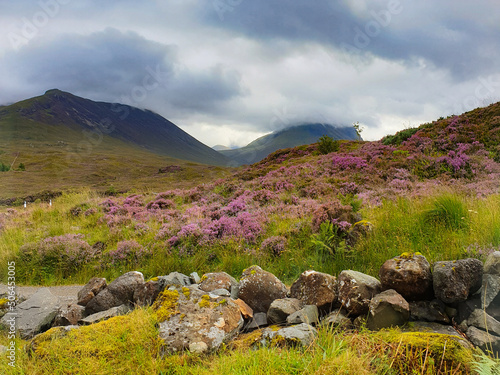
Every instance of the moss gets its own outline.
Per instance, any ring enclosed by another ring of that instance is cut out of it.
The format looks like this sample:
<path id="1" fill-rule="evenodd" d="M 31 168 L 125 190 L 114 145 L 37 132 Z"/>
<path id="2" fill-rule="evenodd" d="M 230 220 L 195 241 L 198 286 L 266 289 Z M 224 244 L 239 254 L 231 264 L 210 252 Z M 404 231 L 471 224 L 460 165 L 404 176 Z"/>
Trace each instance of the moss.
<path id="1" fill-rule="evenodd" d="M 234 340 L 229 344 L 231 349 L 237 349 L 246 350 L 250 348 L 259 342 L 262 338 L 262 330 L 257 329 L 249 333 L 242 334 L 237 338 Z"/>
<path id="2" fill-rule="evenodd" d="M 221 305 L 225 305 L 227 304 L 227 300 L 225 299 L 220 300 L 222 301 L 217 302 L 214 304 L 214 308 Z"/>
<path id="3" fill-rule="evenodd" d="M 210 307 L 210 297 L 208 295 L 204 295 L 201 297 L 201 301 L 198 304 L 201 308 Z"/>
<path id="4" fill-rule="evenodd" d="M 191 298 L 190 297 L 190 293 L 191 293 L 189 288 L 185 287 L 182 287 L 182 292 L 187 299 Z"/>
<path id="5" fill-rule="evenodd" d="M 158 322 L 162 322 L 169 319 L 174 314 L 178 313 L 177 309 L 179 296 L 179 292 L 176 290 L 164 290 L 157 298 L 153 305 Z"/>
<path id="6" fill-rule="evenodd" d="M 205 275 L 207 274 L 205 274 L 201 277 L 200 282 L 203 282 L 209 278 Z"/>
<path id="7" fill-rule="evenodd" d="M 6 308 L 6 306 L 9 301 L 7 298 L 4 298 L 0 299 L 0 309 L 2 309 Z"/>

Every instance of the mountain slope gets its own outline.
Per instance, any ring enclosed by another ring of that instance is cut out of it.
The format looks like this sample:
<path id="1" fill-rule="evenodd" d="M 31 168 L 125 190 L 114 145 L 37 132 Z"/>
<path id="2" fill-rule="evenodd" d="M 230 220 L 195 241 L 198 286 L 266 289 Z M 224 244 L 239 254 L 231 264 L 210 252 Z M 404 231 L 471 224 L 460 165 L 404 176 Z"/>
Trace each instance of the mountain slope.
<path id="1" fill-rule="evenodd" d="M 335 139 L 353 140 L 358 139 L 354 128 L 338 127 L 326 124 L 302 124 L 304 125 L 295 126 L 261 137 L 242 148 L 231 150 L 220 150 L 219 152 L 229 158 L 235 165 L 252 164 L 261 160 L 271 153 L 279 149 L 294 147 L 314 143 L 323 135 L 327 135 Z"/>
<path id="2" fill-rule="evenodd" d="M 48 91 L 42 96 L 26 100 L 0 109 L 0 121 L 12 114 L 17 114 L 16 127 L 23 121 L 31 121 L 59 127 L 63 126 L 81 132 L 83 140 L 92 143 L 98 143 L 104 135 L 134 144 L 159 154 L 179 159 L 214 165 L 227 165 L 227 160 L 220 154 L 197 140 L 179 128 L 174 124 L 153 112 L 115 103 L 95 102 L 56 89 Z M 15 127 L 10 130 L 16 132 Z M 15 137 L 14 133 L 9 137 Z"/>

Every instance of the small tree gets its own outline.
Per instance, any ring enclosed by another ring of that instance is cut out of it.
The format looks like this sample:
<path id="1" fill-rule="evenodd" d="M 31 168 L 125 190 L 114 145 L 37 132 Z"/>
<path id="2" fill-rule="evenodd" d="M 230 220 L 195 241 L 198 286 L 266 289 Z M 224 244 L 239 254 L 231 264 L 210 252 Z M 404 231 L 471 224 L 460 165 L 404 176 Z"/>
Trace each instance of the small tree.
<path id="1" fill-rule="evenodd" d="M 353 127 L 355 131 L 359 141 L 362 141 L 361 134 L 364 129 L 359 123 L 359 121 L 353 123 Z"/>
<path id="2" fill-rule="evenodd" d="M 327 154 L 329 153 L 338 151 L 340 146 L 338 140 L 334 140 L 331 137 L 327 135 L 322 135 L 324 136 L 320 137 L 318 142 L 319 144 L 318 148 L 321 154 Z"/>

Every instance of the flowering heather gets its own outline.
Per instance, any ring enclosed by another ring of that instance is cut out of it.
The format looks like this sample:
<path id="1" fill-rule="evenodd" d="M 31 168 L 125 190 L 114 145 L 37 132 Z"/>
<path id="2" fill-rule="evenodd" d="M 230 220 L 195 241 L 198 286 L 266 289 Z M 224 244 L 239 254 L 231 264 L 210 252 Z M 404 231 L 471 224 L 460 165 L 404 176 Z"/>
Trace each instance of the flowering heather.
<path id="1" fill-rule="evenodd" d="M 146 207 L 149 210 L 155 211 L 156 210 L 161 210 L 171 208 L 175 206 L 175 203 L 171 200 L 170 199 L 158 198 L 148 203 Z"/>
<path id="2" fill-rule="evenodd" d="M 322 204 L 316 208 L 313 214 L 312 227 L 313 225 L 313 231 L 317 232 L 323 222 L 334 222 L 334 220 L 336 224 L 342 223 L 353 223 L 357 221 L 352 210 L 352 206 L 343 205 L 337 200 L 333 200 L 326 204 Z M 341 225 L 345 227 L 345 224 Z"/>
<path id="3" fill-rule="evenodd" d="M 335 166 L 342 170 L 346 170 L 348 169 L 353 170 L 357 170 L 362 169 L 368 167 L 366 160 L 360 157 L 347 155 L 341 156 L 343 155 L 334 155 L 331 159 L 334 167 Z"/>
<path id="4" fill-rule="evenodd" d="M 144 206 L 143 196 L 141 195 L 132 195 L 125 198 L 125 200 L 123 202 L 123 206 L 126 207 L 140 207 Z"/>
<path id="5" fill-rule="evenodd" d="M 116 250 L 109 251 L 107 254 L 111 265 L 119 263 L 130 263 L 135 264 L 139 262 L 144 256 L 149 255 L 145 248 L 134 240 L 124 241 L 118 242 Z"/>

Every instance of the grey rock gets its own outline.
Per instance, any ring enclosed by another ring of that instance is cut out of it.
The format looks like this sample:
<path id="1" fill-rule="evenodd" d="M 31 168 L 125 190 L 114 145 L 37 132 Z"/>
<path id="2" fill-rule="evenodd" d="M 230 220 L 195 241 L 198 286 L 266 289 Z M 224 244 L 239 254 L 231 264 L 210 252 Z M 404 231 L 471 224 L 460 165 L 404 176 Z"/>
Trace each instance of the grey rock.
<path id="1" fill-rule="evenodd" d="M 20 337 L 24 339 L 28 339 L 45 330 L 49 329 L 60 307 L 60 302 L 58 297 L 53 295 L 48 288 L 40 288 L 38 291 L 25 301 L 15 307 L 14 311 L 10 311 L 1 319 L 0 324 L 10 328 L 10 323 L 14 320 Z"/>
<path id="2" fill-rule="evenodd" d="M 259 312 L 266 312 L 273 301 L 277 299 L 286 298 L 288 291 L 284 283 L 283 283 L 274 275 L 269 272 L 263 270 L 257 266 L 252 266 L 243 271 L 242 276 L 240 280 L 239 297 L 253 309 L 254 313 Z"/>
<path id="3" fill-rule="evenodd" d="M 482 283 L 483 263 L 477 259 L 470 258 L 451 261 L 435 262 L 433 269 L 433 282 L 434 292 L 437 298 L 447 304 L 451 304 L 465 301 L 471 295 L 475 292 L 480 289 Z"/>
<path id="4" fill-rule="evenodd" d="M 253 318 L 249 320 L 249 322 L 244 326 L 245 331 L 248 331 L 268 326 L 267 315 L 266 313 L 262 312 L 257 312 L 259 313 L 254 313 Z"/>
<path id="5" fill-rule="evenodd" d="M 299 278 L 292 285 L 290 289 L 290 297 L 299 299 L 305 305 L 316 305 L 322 312 L 327 313 L 331 311 L 337 299 L 337 281 L 335 277 L 328 274 L 310 270 L 309 270 L 302 273 Z"/>
<path id="6" fill-rule="evenodd" d="M 435 322 L 447 324 L 450 323 L 450 319 L 445 310 L 445 306 L 443 302 L 439 300 L 435 299 L 431 301 L 415 301 L 409 302 L 410 310 L 410 320 L 415 321 L 422 321 Z"/>
<path id="7" fill-rule="evenodd" d="M 220 288 L 222 289 L 217 289 L 210 291 L 210 294 L 217 296 L 223 296 L 230 297 L 231 295 L 231 293 L 226 289 Z"/>
<path id="8" fill-rule="evenodd" d="M 340 272 L 338 279 L 339 288 L 338 297 L 339 301 L 346 310 L 351 314 L 356 315 L 360 315 L 368 313 L 370 300 L 381 291 L 381 284 L 376 278 L 356 271 L 348 270 Z"/>
<path id="9" fill-rule="evenodd" d="M 172 285 L 189 286 L 191 285 L 191 281 L 189 277 L 184 274 L 177 272 L 171 272 L 171 273 L 165 276 L 160 276 L 158 277 L 159 281 L 163 288 Z"/>
<path id="10" fill-rule="evenodd" d="M 288 325 L 294 325 L 304 323 L 311 325 L 316 325 L 319 320 L 319 313 L 317 305 L 305 305 L 302 309 L 291 314 L 287 317 L 286 321 Z"/>
<path id="11" fill-rule="evenodd" d="M 207 344 L 205 342 L 201 341 L 200 342 L 196 342 L 192 343 L 189 344 L 189 351 L 193 353 L 200 354 L 207 352 L 209 348 Z"/>
<path id="12" fill-rule="evenodd" d="M 492 253 L 487 257 L 487 258 L 484 265 L 484 273 L 487 274 L 500 276 L 500 251 L 496 251 Z"/>
<path id="13" fill-rule="evenodd" d="M 302 306 L 301 301 L 295 298 L 285 298 L 279 299 L 273 301 L 270 306 L 267 312 L 267 320 L 272 324 L 278 324 L 286 322 L 289 315 L 300 310 Z"/>
<path id="14" fill-rule="evenodd" d="M 86 306 L 88 302 L 92 299 L 107 286 L 106 279 L 104 278 L 100 278 L 94 277 L 78 292 L 77 297 L 78 301 L 77 303 L 82 306 Z"/>
<path id="15" fill-rule="evenodd" d="M 495 319 L 489 315 L 483 310 L 479 309 L 475 309 L 469 317 L 467 321 L 468 326 L 473 326 L 480 329 L 487 331 L 500 337 L 500 322 Z"/>
<path id="16" fill-rule="evenodd" d="M 200 283 L 201 279 L 197 272 L 192 272 L 189 276 L 190 280 L 192 284 L 198 284 Z"/>
<path id="17" fill-rule="evenodd" d="M 470 298 L 463 302 L 458 303 L 457 308 L 458 312 L 455 321 L 459 322 L 466 321 L 469 317 L 472 312 L 477 309 L 481 309 L 482 303 L 481 299 L 479 294 L 473 294 Z"/>
<path id="18" fill-rule="evenodd" d="M 77 322 L 81 325 L 88 325 L 96 323 L 114 317 L 127 314 L 130 310 L 128 305 L 123 304 L 119 306 L 110 308 L 110 309 L 93 314 L 86 317 Z"/>
<path id="19" fill-rule="evenodd" d="M 83 317 L 85 307 L 77 304 L 66 304 L 61 306 L 53 322 L 53 326 L 68 326 L 77 325 L 79 320 Z"/>
<path id="20" fill-rule="evenodd" d="M 135 271 L 131 271 L 120 276 L 112 282 L 103 290 L 87 303 L 85 307 L 85 315 L 91 315 L 103 311 L 109 310 L 110 308 L 119 306 L 123 304 L 132 304 L 134 300 L 134 293 L 139 286 L 144 284 L 144 278 L 142 273 Z"/>
<path id="21" fill-rule="evenodd" d="M 331 326 L 337 329 L 343 330 L 344 329 L 350 329 L 353 327 L 353 323 L 350 318 L 347 317 L 347 312 L 343 309 L 338 309 L 333 311 L 321 320 L 321 326 Z"/>
<path id="22" fill-rule="evenodd" d="M 312 326 L 303 322 L 302 324 L 297 325 L 280 329 L 276 331 L 268 328 L 264 329 L 262 337 L 266 342 L 268 344 L 272 342 L 293 346 L 297 346 L 299 344 L 304 347 L 309 347 L 317 336 L 317 330 Z"/>
<path id="23" fill-rule="evenodd" d="M 201 290 L 208 292 L 218 289 L 225 289 L 230 292 L 238 286 L 238 282 L 231 276 L 225 272 L 216 272 L 212 273 L 208 273 L 203 275 L 201 279 L 199 286 Z"/>
<path id="24" fill-rule="evenodd" d="M 483 276 L 481 294 L 481 300 L 483 303 L 482 307 L 485 309 L 489 307 L 496 298 L 495 304 L 494 302 L 492 307 L 499 304 L 500 300 L 499 296 L 500 288 L 500 276 L 497 274 L 486 274 L 486 272 Z"/>
<path id="25" fill-rule="evenodd" d="M 163 289 L 159 281 L 157 280 L 150 280 L 143 284 L 137 286 L 134 292 L 133 299 L 134 303 L 139 306 L 148 306 L 152 304 L 156 299 L 159 294 Z"/>
<path id="26" fill-rule="evenodd" d="M 367 327 L 372 330 L 378 330 L 385 328 L 404 325 L 408 321 L 410 313 L 409 312 L 409 304 L 402 296 L 393 289 L 389 289 L 375 296 L 371 301 L 369 307 L 369 312 L 367 320 Z"/>
<path id="27" fill-rule="evenodd" d="M 469 339 L 474 345 L 478 347 L 485 352 L 493 351 L 493 355 L 497 358 L 500 354 L 500 337 L 490 334 L 473 326 L 468 328 L 466 334 Z"/>

